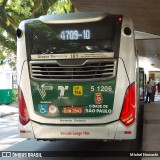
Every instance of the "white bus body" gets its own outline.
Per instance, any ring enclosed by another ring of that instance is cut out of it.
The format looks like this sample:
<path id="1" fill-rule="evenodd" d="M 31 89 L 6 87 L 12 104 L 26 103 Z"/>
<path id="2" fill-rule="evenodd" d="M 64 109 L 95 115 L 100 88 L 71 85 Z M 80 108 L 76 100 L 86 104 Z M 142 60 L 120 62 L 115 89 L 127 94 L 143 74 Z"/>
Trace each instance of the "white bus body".
<path id="1" fill-rule="evenodd" d="M 20 23 L 17 33 L 17 55 L 19 98 L 19 118 L 20 116 L 19 130 L 21 137 L 32 138 L 40 140 L 80 139 L 118 140 L 136 139 L 137 121 L 137 111 L 138 109 L 136 97 L 137 91 L 137 56 L 135 52 L 134 35 L 134 30 L 132 21 L 129 17 L 118 15 L 111 15 L 104 13 L 73 13 L 75 14 L 55 15 L 50 15 L 42 16 L 36 19 L 26 20 Z"/>

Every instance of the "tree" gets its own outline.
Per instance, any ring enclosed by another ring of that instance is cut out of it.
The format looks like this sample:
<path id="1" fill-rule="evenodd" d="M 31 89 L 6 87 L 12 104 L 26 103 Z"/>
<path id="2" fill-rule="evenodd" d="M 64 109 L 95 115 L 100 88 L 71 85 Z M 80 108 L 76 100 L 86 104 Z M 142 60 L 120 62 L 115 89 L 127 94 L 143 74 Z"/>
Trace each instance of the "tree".
<path id="1" fill-rule="evenodd" d="M 4 58 L 2 54 L 3 53 L 5 52 L 10 55 L 11 54 L 16 54 L 16 39 L 17 41 L 16 34 L 16 30 L 20 22 L 25 19 L 36 18 L 42 15 L 50 14 L 55 13 L 61 13 L 59 14 L 65 13 L 72 12 L 72 5 L 70 1 L 70 0 L 22 0 L 0 0 L 0 59 Z"/>

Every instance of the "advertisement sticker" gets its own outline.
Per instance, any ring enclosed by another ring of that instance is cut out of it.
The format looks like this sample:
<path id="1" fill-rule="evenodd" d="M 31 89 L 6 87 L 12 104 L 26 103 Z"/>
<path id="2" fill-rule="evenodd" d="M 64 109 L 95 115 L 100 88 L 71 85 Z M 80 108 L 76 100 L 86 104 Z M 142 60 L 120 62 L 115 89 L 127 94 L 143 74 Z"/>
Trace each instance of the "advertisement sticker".
<path id="1" fill-rule="evenodd" d="M 78 119 L 88 117 L 98 117 L 103 116 L 108 114 L 112 114 L 113 110 L 114 96 L 115 92 L 116 78 L 115 80 L 111 79 L 113 80 L 109 80 L 101 82 L 53 82 L 51 81 L 46 83 L 38 81 L 32 80 L 31 81 L 32 97 L 33 99 L 34 109 L 36 113 L 42 115 L 40 116 L 57 118 L 71 118 L 73 117 Z"/>

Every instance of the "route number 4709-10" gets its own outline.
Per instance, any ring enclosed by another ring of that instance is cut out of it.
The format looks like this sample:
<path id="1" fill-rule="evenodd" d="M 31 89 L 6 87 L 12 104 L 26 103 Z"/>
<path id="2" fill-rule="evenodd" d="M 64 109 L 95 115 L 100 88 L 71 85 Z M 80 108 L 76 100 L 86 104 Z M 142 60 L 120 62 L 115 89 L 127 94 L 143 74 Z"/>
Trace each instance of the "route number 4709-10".
<path id="1" fill-rule="evenodd" d="M 111 92 L 112 90 L 112 86 L 91 86 L 91 91 L 94 92 L 92 91 L 101 92 Z"/>

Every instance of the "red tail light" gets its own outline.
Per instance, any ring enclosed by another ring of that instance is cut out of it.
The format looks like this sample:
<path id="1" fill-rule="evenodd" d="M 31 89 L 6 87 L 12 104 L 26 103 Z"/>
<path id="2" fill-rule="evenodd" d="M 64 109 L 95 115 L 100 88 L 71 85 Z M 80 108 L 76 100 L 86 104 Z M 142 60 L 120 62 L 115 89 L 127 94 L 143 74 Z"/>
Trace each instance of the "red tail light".
<path id="1" fill-rule="evenodd" d="M 29 121 L 30 120 L 26 106 L 23 94 L 19 86 L 18 90 L 18 94 L 19 108 L 19 120 L 22 125 L 26 125 Z"/>
<path id="2" fill-rule="evenodd" d="M 132 124 L 133 123 L 135 119 L 136 109 L 136 102 L 135 83 L 132 83 L 128 88 L 126 92 L 125 97 L 123 104 L 122 110 L 121 112 L 120 119 L 124 125 L 128 126 Z"/>

